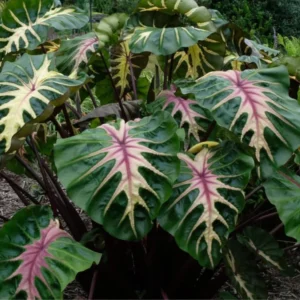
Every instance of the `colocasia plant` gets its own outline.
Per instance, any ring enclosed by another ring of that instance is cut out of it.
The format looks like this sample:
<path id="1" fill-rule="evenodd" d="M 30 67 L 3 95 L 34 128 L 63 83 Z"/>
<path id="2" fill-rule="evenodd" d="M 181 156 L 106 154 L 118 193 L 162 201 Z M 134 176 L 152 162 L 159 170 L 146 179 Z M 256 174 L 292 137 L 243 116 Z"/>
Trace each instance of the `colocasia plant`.
<path id="1" fill-rule="evenodd" d="M 236 26 L 227 22 L 219 12 L 199 6 L 192 0 L 140 0 L 132 15 L 118 14 L 104 16 L 99 23 L 93 23 L 79 8 L 59 6 L 52 0 L 9 0 L 2 8 L 0 31 L 1 70 L 0 75 L 0 146 L 1 164 L 0 177 L 8 183 L 20 198 L 20 206 L 25 205 L 9 219 L 5 214 L 9 201 L 1 208 L 0 251 L 0 299 L 62 299 L 65 288 L 76 279 L 91 298 L 193 298 L 204 299 L 233 296 L 218 293 L 228 280 L 240 298 L 258 299 L 267 297 L 267 290 L 261 275 L 266 268 L 274 268 L 286 275 L 293 271 L 283 258 L 288 246 L 300 242 L 300 179 L 298 175 L 300 162 L 300 106 L 293 96 L 298 94 L 299 82 L 279 60 L 279 52 L 253 42 Z M 36 181 L 35 189 L 26 189 L 15 182 L 12 172 Z"/>

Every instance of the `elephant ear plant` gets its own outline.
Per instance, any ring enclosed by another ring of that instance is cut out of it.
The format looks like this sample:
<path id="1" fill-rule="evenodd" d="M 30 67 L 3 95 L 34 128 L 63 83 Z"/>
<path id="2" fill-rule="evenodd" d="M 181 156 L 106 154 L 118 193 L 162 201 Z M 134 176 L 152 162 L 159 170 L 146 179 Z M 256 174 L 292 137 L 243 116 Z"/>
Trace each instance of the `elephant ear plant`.
<path id="1" fill-rule="evenodd" d="M 13 216 L 5 214 L 11 203 L 5 198 L 0 211 L 0 299 L 62 299 L 68 285 L 76 279 L 91 299 L 108 299 L 115 298 L 150 299 L 187 298 L 216 299 L 222 286 L 229 280 L 231 288 L 220 296 L 233 292 L 246 299 L 266 299 L 268 292 L 262 274 L 266 268 L 273 268 L 284 274 L 292 274 L 292 268 L 285 260 L 286 251 L 300 242 L 299 193 L 300 105 L 292 96 L 297 95 L 299 83 L 277 59 L 278 52 L 248 40 L 239 28 L 223 19 L 220 13 L 198 5 L 194 0 L 140 0 L 131 15 L 115 14 L 103 17 L 99 23 L 88 24 L 89 18 L 80 9 L 70 6 L 56 6 L 56 0 L 9 0 L 3 8 L 0 29 L 1 70 L 0 75 L 0 178 L 9 184 L 20 200 L 19 208 Z M 27 181 L 26 188 L 16 183 L 15 176 L 22 176 Z"/>

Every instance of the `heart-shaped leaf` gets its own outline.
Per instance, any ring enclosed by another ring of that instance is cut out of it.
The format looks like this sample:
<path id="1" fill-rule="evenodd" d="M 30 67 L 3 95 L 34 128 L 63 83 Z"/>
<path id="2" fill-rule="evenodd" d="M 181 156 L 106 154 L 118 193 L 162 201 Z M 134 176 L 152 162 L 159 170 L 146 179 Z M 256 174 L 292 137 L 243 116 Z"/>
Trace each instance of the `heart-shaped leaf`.
<path id="1" fill-rule="evenodd" d="M 10 0 L 5 7 L 1 16 L 2 22 L 0 25 L 0 52 L 8 53 L 18 51 L 22 49 L 34 50 L 38 45 L 43 43 L 47 40 L 49 29 L 54 28 L 57 30 L 63 30 L 78 29 L 84 26 L 89 21 L 88 17 L 80 12 L 75 8 L 67 7 L 69 8 L 55 7 L 53 0 L 32 0 L 28 1 L 22 0 Z"/>
<path id="2" fill-rule="evenodd" d="M 58 176 L 66 188 L 69 196 L 78 206 L 85 210 L 93 220 L 103 225 L 106 230 L 117 238 L 127 240 L 140 239 L 148 233 L 152 226 L 152 221 L 157 215 L 161 206 L 170 196 L 172 192 L 172 185 L 176 179 L 179 171 L 179 161 L 176 155 L 179 150 L 180 143 L 176 134 L 177 125 L 174 119 L 166 112 L 161 112 L 150 117 L 144 118 L 139 121 L 125 123 L 122 119 L 113 124 L 105 124 L 93 130 L 88 130 L 77 136 L 59 141 L 55 147 L 55 160 L 58 171 Z"/>
<path id="3" fill-rule="evenodd" d="M 52 112 L 53 105 L 61 105 L 68 97 L 70 88 L 80 86 L 83 82 L 79 80 L 74 80 L 55 71 L 55 64 L 51 54 L 47 55 L 30 56 L 26 54 L 14 63 L 6 62 L 0 74 L 0 154 L 9 151 L 12 145 L 13 139 L 23 137 L 30 133 L 26 128 L 20 132 L 19 131 L 25 124 L 41 122 L 47 118 Z"/>
<path id="4" fill-rule="evenodd" d="M 244 195 L 243 190 L 247 184 L 254 164 L 252 158 L 244 154 L 237 149 L 236 145 L 230 144 L 225 144 L 218 147 L 209 149 L 205 148 L 198 153 L 194 159 L 185 154 L 178 155 L 181 161 L 181 169 L 179 178 L 173 187 L 173 194 L 171 198 L 163 207 L 160 214 L 159 222 L 163 228 L 175 236 L 176 241 L 180 248 L 187 252 L 193 257 L 198 260 L 201 265 L 207 267 L 214 267 L 221 259 L 221 249 L 230 231 L 234 228 L 237 214 L 244 208 Z"/>
<path id="5" fill-rule="evenodd" d="M 157 97 L 156 101 L 149 105 L 148 108 L 150 112 L 156 112 L 161 110 L 165 110 L 171 113 L 171 114 L 177 121 L 180 127 L 182 128 L 186 126 L 187 128 L 187 136 L 189 141 L 192 135 L 196 141 L 200 142 L 199 131 L 205 132 L 207 129 L 209 120 L 204 109 L 200 107 L 197 101 L 189 99 L 185 99 L 181 97 L 175 95 L 177 89 L 175 85 L 171 85 L 171 90 L 166 90 L 161 92 Z"/>
<path id="6" fill-rule="evenodd" d="M 278 171 L 274 172 L 272 178 L 265 182 L 264 186 L 268 200 L 274 205 L 276 206 L 279 216 L 285 227 L 286 236 L 287 235 L 297 240 L 297 242 L 300 242 L 300 182 L 300 177 L 292 173 L 291 171 L 283 169 Z"/>
<path id="7" fill-rule="evenodd" d="M 245 246 L 241 245 L 238 241 L 234 240 L 230 240 L 226 249 L 224 257 L 226 269 L 228 275 L 232 283 L 236 289 L 243 299 L 267 299 L 267 294 L 266 287 L 262 278 L 260 278 L 258 269 L 255 262 L 255 258 L 254 254 L 249 251 Z"/>
<path id="8" fill-rule="evenodd" d="M 300 146 L 300 126 L 298 121 L 298 117 L 300 113 L 300 106 L 296 101 L 288 96 L 289 78 L 287 70 L 283 67 L 269 69 L 249 70 L 242 72 L 237 71 L 217 72 L 213 72 L 208 74 L 187 88 L 182 88 L 182 93 L 193 93 L 201 106 L 210 110 L 212 115 L 219 125 L 232 131 L 236 134 L 240 135 L 241 141 L 246 142 L 255 149 L 255 154 L 258 161 L 261 162 L 261 169 L 265 178 L 270 175 L 272 171 L 272 165 L 278 167 L 286 163 L 293 152 Z"/>
<path id="9" fill-rule="evenodd" d="M 60 229 L 58 221 L 54 220 L 50 207 L 42 206 L 30 206 L 20 211 L 8 222 L 3 227 L 0 231 L 0 299 L 62 299 L 62 295 L 63 291 L 70 282 L 74 280 L 77 273 L 90 268 L 93 263 L 99 263 L 101 255 L 86 248 L 79 243 L 75 242 L 68 233 Z"/>
<path id="10" fill-rule="evenodd" d="M 77 74 L 80 68 L 87 64 L 92 54 L 97 51 L 99 45 L 97 36 L 93 33 L 88 33 L 88 34 L 74 38 L 70 40 L 63 41 L 59 49 L 56 54 L 56 63 L 58 70 L 67 75 L 68 75 L 74 72 Z"/>

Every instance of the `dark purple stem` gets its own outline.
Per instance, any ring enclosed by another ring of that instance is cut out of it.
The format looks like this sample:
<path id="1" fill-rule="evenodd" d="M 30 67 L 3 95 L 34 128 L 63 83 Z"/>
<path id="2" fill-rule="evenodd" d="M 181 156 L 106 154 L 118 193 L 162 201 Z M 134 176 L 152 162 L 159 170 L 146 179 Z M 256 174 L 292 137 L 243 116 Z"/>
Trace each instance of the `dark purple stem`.
<path id="1" fill-rule="evenodd" d="M 94 108 L 97 108 L 98 106 L 95 98 L 88 84 L 85 84 L 85 86 L 88 92 L 93 104 Z"/>
<path id="2" fill-rule="evenodd" d="M 284 227 L 284 225 L 283 224 L 279 224 L 279 225 L 269 232 L 272 236 L 273 235 L 278 232 L 278 231 Z"/>
<path id="3" fill-rule="evenodd" d="M 248 194 L 245 196 L 245 200 L 247 200 L 252 197 L 255 193 L 263 188 L 263 185 L 261 185 L 259 186 L 254 189 Z"/>
<path id="4" fill-rule="evenodd" d="M 168 86 L 168 80 L 169 64 L 169 56 L 166 56 L 165 60 L 164 73 L 164 78 L 163 89 L 166 90 L 167 90 Z"/>
<path id="5" fill-rule="evenodd" d="M 100 54 L 106 70 L 108 76 L 109 76 L 114 92 L 116 101 L 119 103 L 120 108 L 123 115 L 124 120 L 127 122 L 128 120 L 124 107 L 122 101 L 119 96 L 118 92 L 115 85 L 111 74 L 107 65 L 104 57 L 101 51 L 99 51 Z"/>
<path id="6" fill-rule="evenodd" d="M 72 123 L 71 122 L 67 109 L 65 104 L 63 104 L 62 107 L 63 112 L 66 122 L 70 136 L 74 136 L 75 135 Z"/>
<path id="7" fill-rule="evenodd" d="M 139 99 L 138 98 L 137 94 L 136 79 L 134 73 L 133 67 L 131 59 L 131 53 L 130 53 L 128 58 L 128 62 L 130 67 L 130 71 L 132 84 L 135 100 Z"/>
<path id="8" fill-rule="evenodd" d="M 96 266 L 96 270 L 94 272 L 92 280 L 90 289 L 88 299 L 91 300 L 93 299 L 94 295 L 94 293 L 95 289 L 98 276 L 99 271 L 98 266 Z"/>

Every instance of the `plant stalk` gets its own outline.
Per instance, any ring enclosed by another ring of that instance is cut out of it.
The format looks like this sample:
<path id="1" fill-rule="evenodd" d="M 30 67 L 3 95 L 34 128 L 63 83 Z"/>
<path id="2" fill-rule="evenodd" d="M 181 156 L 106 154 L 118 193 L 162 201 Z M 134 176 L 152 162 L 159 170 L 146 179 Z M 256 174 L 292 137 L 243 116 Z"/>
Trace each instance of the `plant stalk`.
<path id="1" fill-rule="evenodd" d="M 80 96 L 79 92 L 77 92 L 75 97 L 76 109 L 78 113 L 80 118 L 82 117 L 81 102 Z"/>
<path id="2" fill-rule="evenodd" d="M 81 118 L 81 116 L 73 106 L 72 108 L 72 104 L 71 106 L 68 102 L 65 102 L 66 105 L 69 110 L 71 110 L 74 115 L 79 119 Z"/>
<path id="3" fill-rule="evenodd" d="M 257 192 L 263 188 L 263 185 L 261 185 L 253 189 L 250 193 L 245 196 L 245 200 L 248 200 L 250 198 Z"/>
<path id="4" fill-rule="evenodd" d="M 275 216 L 278 216 L 278 213 L 276 212 L 272 213 L 271 213 L 255 219 L 255 222 L 261 221 L 266 219 L 271 218 Z"/>
<path id="5" fill-rule="evenodd" d="M 98 107 L 96 100 L 93 94 L 91 89 L 90 88 L 88 84 L 85 84 L 85 86 L 92 101 L 93 105 L 95 109 Z"/>
<path id="6" fill-rule="evenodd" d="M 60 134 L 61 138 L 67 138 L 68 136 L 64 129 L 63 129 L 59 123 L 56 119 L 55 116 L 51 116 L 50 119 L 53 124 L 54 124 L 56 131 Z"/>
<path id="7" fill-rule="evenodd" d="M 74 136 L 75 135 L 72 123 L 71 122 L 67 109 L 65 104 L 63 104 L 62 107 L 63 113 L 65 118 L 69 133 L 70 136 Z"/>
<path id="8" fill-rule="evenodd" d="M 166 90 L 167 90 L 168 86 L 168 81 L 169 65 L 169 56 L 166 56 L 165 60 L 164 73 L 164 78 L 163 89 Z"/>
<path id="9" fill-rule="evenodd" d="M 24 189 L 17 184 L 7 176 L 7 175 L 0 171 L 0 176 L 4 178 L 15 191 L 15 189 L 18 190 L 20 192 L 27 198 L 32 202 L 37 205 L 40 203 L 30 194 Z M 25 201 L 21 200 L 26 206 L 30 204 L 30 202 L 28 202 L 25 198 Z"/>
<path id="10" fill-rule="evenodd" d="M 130 71 L 132 84 L 135 100 L 139 99 L 138 98 L 137 94 L 136 79 L 134 74 L 133 65 L 131 59 L 131 53 L 130 53 L 128 58 L 128 62 L 130 67 Z"/>
<path id="11" fill-rule="evenodd" d="M 275 233 L 276 233 L 285 226 L 281 223 L 282 224 L 280 224 L 268 233 L 272 234 L 270 235 L 275 235 Z"/>
<path id="12" fill-rule="evenodd" d="M 174 64 L 174 58 L 175 54 L 172 54 L 171 57 L 169 72 L 169 76 L 168 81 L 169 81 L 169 85 L 171 85 L 172 81 L 173 74 Z"/>
<path id="13" fill-rule="evenodd" d="M 105 67 L 107 73 L 109 77 L 114 91 L 115 97 L 115 98 L 119 104 L 121 111 L 123 115 L 124 120 L 127 122 L 128 120 L 123 104 L 121 98 L 120 98 L 117 90 L 115 85 L 111 74 L 107 65 L 104 57 L 101 51 L 99 51 L 100 54 Z"/>
<path id="14" fill-rule="evenodd" d="M 88 299 L 91 300 L 93 299 L 94 295 L 94 293 L 95 289 L 98 276 L 99 271 L 98 266 L 96 266 L 96 270 L 94 272 L 92 280 L 90 289 Z"/>
<path id="15" fill-rule="evenodd" d="M 37 173 L 17 154 L 16 156 L 15 156 L 19 163 L 22 164 L 22 165 L 31 175 L 39 184 L 45 191 L 45 185 Z"/>

